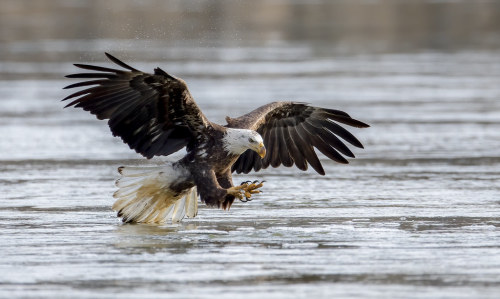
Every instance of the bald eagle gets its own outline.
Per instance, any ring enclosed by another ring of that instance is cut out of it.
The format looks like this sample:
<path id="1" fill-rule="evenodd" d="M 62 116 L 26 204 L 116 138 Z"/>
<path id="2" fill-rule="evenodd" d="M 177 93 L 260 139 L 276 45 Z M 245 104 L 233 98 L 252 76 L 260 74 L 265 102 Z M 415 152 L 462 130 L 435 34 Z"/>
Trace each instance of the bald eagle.
<path id="1" fill-rule="evenodd" d="M 247 173 L 281 165 L 288 167 L 295 165 L 302 170 L 306 170 L 309 164 L 320 175 L 326 174 L 313 148 L 332 160 L 341 163 L 349 163 L 344 156 L 354 157 L 353 153 L 338 137 L 359 148 L 363 148 L 360 141 L 338 123 L 360 128 L 369 127 L 365 123 L 352 118 L 343 111 L 310 106 L 304 103 L 292 102 L 272 102 L 237 118 L 226 117 L 227 124 L 223 126 L 209 121 L 196 104 L 184 80 L 169 74 L 157 67 L 153 74 L 145 73 L 130 66 L 106 52 L 106 57 L 125 70 L 82 64 L 74 64 L 79 68 L 92 71 L 65 76 L 69 78 L 90 79 L 64 87 L 68 88 L 87 87 L 66 97 L 62 100 L 74 99 L 65 107 L 73 106 L 88 111 L 101 120 L 107 119 L 113 136 L 119 136 L 132 149 L 149 159 L 155 156 L 167 156 L 184 148 L 187 154 L 180 160 L 156 167 L 119 167 L 120 176 L 116 183 L 118 189 L 113 196 L 118 200 L 112 206 L 125 223 L 163 223 L 170 219 L 174 222 L 180 221 L 184 216 L 195 217 L 198 209 L 198 195 L 206 205 L 229 209 L 235 200 L 248 201 L 263 186 L 263 181 L 245 182 L 234 187 L 231 173 Z"/>

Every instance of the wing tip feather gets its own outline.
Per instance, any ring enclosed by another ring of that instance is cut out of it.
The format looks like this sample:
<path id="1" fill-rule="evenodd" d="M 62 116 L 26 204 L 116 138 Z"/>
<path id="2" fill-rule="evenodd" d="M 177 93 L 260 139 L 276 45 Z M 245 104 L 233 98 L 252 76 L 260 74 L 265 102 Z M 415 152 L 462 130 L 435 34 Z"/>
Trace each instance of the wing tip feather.
<path id="1" fill-rule="evenodd" d="M 120 60 L 114 56 L 107 52 L 105 52 L 106 57 L 116 64 L 133 72 L 140 72 L 140 71 L 134 68 Z"/>

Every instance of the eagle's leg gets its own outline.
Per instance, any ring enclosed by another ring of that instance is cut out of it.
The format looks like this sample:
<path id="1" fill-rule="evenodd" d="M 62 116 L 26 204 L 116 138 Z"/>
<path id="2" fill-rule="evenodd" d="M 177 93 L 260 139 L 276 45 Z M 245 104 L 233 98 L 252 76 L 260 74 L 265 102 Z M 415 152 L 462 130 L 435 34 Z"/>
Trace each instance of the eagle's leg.
<path id="1" fill-rule="evenodd" d="M 245 187 L 244 185 L 240 185 L 238 186 L 234 186 L 227 189 L 227 193 L 241 200 L 243 200 L 243 199 L 245 195 Z"/>
<path id="2" fill-rule="evenodd" d="M 244 193 L 245 197 L 245 200 L 244 201 L 241 197 L 240 200 L 245 202 L 251 200 L 251 195 L 254 194 L 260 193 L 263 191 L 257 189 L 262 187 L 265 181 L 260 181 L 256 180 L 252 182 L 248 181 L 242 183 L 241 186 L 243 186 Z"/>

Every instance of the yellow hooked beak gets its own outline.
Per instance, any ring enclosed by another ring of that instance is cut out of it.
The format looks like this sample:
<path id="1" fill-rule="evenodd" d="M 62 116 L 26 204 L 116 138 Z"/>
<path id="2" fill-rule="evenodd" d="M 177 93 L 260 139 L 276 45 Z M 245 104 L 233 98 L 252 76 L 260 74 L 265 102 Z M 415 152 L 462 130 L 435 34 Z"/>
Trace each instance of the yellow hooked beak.
<path id="1" fill-rule="evenodd" d="M 266 149 L 263 143 L 259 143 L 258 148 L 256 151 L 262 159 L 263 158 L 264 158 L 266 154 Z"/>

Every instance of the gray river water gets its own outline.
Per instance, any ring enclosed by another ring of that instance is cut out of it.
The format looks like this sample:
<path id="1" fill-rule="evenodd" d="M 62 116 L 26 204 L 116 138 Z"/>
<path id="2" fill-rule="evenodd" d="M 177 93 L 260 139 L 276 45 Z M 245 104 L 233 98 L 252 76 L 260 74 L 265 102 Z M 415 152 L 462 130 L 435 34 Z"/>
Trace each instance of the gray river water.
<path id="1" fill-rule="evenodd" d="M 5 298 L 327 298 L 345 297 L 400 298 L 499 298 L 500 287 L 500 51 L 485 46 L 480 49 L 465 47 L 449 51 L 430 49 L 415 51 L 362 51 L 352 55 L 317 40 L 284 38 L 278 43 L 242 42 L 235 45 L 225 42 L 182 40 L 172 43 L 165 40 L 99 36 L 71 39 L 63 34 L 35 39 L 29 36 L 15 39 L 4 29 L 0 67 L 0 297 Z M 235 182 L 257 179 L 267 180 L 262 193 L 249 203 L 236 203 L 229 212 L 207 208 L 202 204 L 197 218 L 162 226 L 122 224 L 111 209 L 117 167 L 127 165 L 161 164 L 166 158 L 143 159 L 110 134 L 107 124 L 78 109 L 63 109 L 64 86 L 74 82 L 61 76 L 76 71 L 71 62 L 105 63 L 103 52 L 108 50 L 140 70 L 151 71 L 156 65 L 186 80 L 196 100 L 208 118 L 222 123 L 225 115 L 237 116 L 273 100 L 296 100 L 349 112 L 352 116 L 370 124 L 371 128 L 350 130 L 365 144 L 365 149 L 353 149 L 357 157 L 348 165 L 335 164 L 322 156 L 326 177 L 292 168 L 277 168 L 235 177 Z M 51 1 L 76 14 L 89 5 L 79 6 L 73 1 Z M 10 14 L 20 13 L 14 1 L 7 1 Z M 13 27 L 32 26 L 10 20 Z"/>

